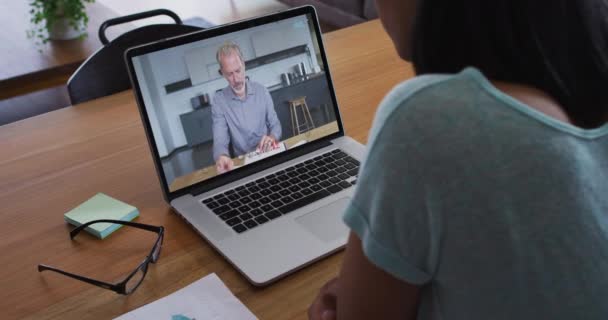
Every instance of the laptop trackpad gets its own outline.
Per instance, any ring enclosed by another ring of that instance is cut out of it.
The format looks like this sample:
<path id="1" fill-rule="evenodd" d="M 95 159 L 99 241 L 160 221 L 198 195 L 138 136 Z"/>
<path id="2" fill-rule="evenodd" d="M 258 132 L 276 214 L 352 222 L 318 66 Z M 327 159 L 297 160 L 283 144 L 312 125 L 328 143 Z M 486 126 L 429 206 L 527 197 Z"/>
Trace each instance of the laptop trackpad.
<path id="1" fill-rule="evenodd" d="M 295 219 L 295 221 L 316 236 L 316 237 L 325 242 L 331 242 L 344 237 L 348 232 L 348 227 L 342 222 L 342 216 L 351 198 L 346 197 L 335 201 L 325 206 Z"/>

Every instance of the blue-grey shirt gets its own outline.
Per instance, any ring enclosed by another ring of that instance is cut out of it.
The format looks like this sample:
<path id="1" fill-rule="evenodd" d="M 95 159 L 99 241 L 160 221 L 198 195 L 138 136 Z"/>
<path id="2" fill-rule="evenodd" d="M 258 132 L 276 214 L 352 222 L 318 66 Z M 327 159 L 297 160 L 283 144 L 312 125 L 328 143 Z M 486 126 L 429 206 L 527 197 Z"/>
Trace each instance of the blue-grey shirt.
<path id="1" fill-rule="evenodd" d="M 596 129 L 586 130 L 558 121 L 500 92 L 477 70 L 471 68 L 455 75 L 431 75 L 418 77 L 397 86 L 379 106 L 369 138 L 368 154 L 363 162 L 354 196 L 345 214 L 345 221 L 362 240 L 364 252 L 370 261 L 396 277 L 423 288 L 418 319 L 515 319 L 519 320 L 558 319 L 608 320 L 608 124 Z"/>
<path id="2" fill-rule="evenodd" d="M 246 81 L 246 96 L 242 99 L 235 95 L 233 91 L 229 86 L 214 94 L 212 101 L 213 157 L 215 162 L 220 155 L 230 156 L 228 143 L 232 142 L 235 154 L 232 156 L 238 156 L 255 150 L 263 136 L 272 134 L 278 141 L 281 137 L 281 125 L 276 114 L 271 96 L 267 89 L 261 84 L 251 81 Z"/>

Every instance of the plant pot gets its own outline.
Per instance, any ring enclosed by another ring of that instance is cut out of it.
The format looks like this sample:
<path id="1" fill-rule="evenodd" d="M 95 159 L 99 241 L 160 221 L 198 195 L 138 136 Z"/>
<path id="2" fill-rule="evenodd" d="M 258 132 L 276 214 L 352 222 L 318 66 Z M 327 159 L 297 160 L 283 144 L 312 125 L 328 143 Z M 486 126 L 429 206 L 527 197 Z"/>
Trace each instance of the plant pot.
<path id="1" fill-rule="evenodd" d="M 48 35 L 50 40 L 69 40 L 78 38 L 87 32 L 82 22 L 79 22 L 78 27 L 79 28 L 75 28 L 70 25 L 68 19 L 64 18 L 56 20 L 48 31 Z"/>

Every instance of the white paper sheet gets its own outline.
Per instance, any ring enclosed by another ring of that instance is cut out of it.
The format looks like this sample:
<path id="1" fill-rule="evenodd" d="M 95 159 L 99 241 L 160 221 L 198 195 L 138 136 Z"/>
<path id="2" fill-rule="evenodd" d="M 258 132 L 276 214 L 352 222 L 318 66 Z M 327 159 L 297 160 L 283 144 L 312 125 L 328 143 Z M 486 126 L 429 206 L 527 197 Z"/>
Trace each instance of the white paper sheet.
<path id="1" fill-rule="evenodd" d="M 219 278 L 213 273 L 177 291 L 170 295 L 136 309 L 117 318 L 114 320 L 141 320 L 146 319 L 181 320 L 242 320 L 257 319 L 229 290 Z"/>

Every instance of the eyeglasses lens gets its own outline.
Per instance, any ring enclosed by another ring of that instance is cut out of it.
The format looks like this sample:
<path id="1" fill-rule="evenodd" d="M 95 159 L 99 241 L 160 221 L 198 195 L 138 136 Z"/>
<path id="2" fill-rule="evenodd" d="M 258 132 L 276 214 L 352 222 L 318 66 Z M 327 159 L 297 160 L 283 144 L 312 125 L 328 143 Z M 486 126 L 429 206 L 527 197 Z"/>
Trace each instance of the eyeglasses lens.
<path id="1" fill-rule="evenodd" d="M 160 255 L 163 239 L 164 241 L 162 234 L 161 237 L 158 242 L 152 254 L 152 261 L 155 262 L 157 261 Z"/>
<path id="2" fill-rule="evenodd" d="M 141 267 L 137 269 L 137 271 L 129 280 L 126 284 L 126 293 L 128 294 L 134 291 L 141 283 L 144 278 L 145 274 L 145 270 L 146 266 L 145 265 Z"/>

